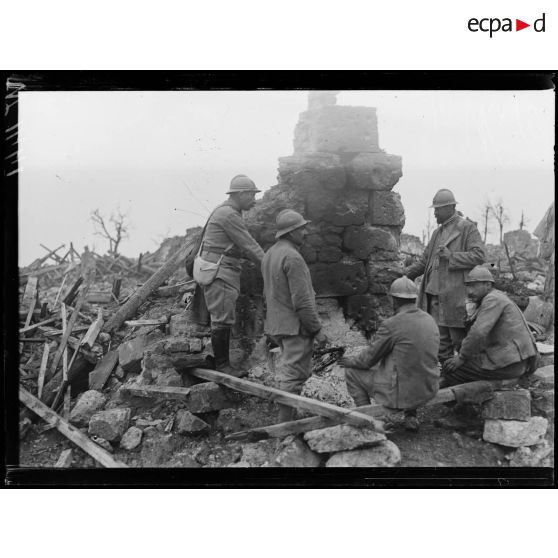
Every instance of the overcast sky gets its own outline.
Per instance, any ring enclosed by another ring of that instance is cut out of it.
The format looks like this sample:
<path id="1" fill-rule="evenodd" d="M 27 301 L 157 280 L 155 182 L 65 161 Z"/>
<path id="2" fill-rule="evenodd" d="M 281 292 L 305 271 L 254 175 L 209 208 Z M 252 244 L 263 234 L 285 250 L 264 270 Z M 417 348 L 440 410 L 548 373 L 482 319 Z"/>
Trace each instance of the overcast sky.
<path id="1" fill-rule="evenodd" d="M 223 200 L 231 177 L 240 173 L 248 174 L 263 191 L 276 183 L 278 157 L 291 155 L 294 126 L 307 105 L 307 91 L 212 92 L 24 92 L 20 94 L 19 205 L 19 236 L 20 266 L 46 253 L 39 244 L 52 248 L 71 241 L 80 252 L 86 244 L 104 254 L 109 245 L 96 235 L 89 214 L 98 207 L 107 217 L 118 208 L 129 216 L 130 234 L 121 247 L 123 254 L 136 258 L 140 252 L 154 251 L 165 237 L 184 234 L 187 227 L 202 225 L 210 210 Z M 346 91 L 339 94 L 337 104 L 377 107 L 380 145 L 386 152 L 403 156 L 403 176 L 394 189 L 401 194 L 406 214 L 405 232 L 419 236 L 426 227 L 432 195 L 440 188 L 452 188 L 463 214 L 479 221 L 484 200 L 503 200 L 511 219 L 505 230 L 517 229 L 523 209 L 527 218 L 527 229 L 533 231 L 554 198 L 554 93 L 550 91 L 483 92 L 473 91 Z M 495 223 L 488 241 L 497 241 Z"/>

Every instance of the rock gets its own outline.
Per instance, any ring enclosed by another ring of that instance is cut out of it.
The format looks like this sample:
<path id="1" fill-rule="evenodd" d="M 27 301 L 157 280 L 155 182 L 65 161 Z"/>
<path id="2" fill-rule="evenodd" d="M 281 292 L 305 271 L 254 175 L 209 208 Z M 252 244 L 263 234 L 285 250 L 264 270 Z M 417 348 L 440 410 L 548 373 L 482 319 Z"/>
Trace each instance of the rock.
<path id="1" fill-rule="evenodd" d="M 372 191 L 370 198 L 370 212 L 369 221 L 371 225 L 378 226 L 386 225 L 387 226 L 396 226 L 402 229 L 405 223 L 405 214 L 403 206 L 401 202 L 401 197 L 399 193 L 386 191 Z"/>
<path id="2" fill-rule="evenodd" d="M 103 438 L 98 436 L 93 435 L 92 437 L 91 435 L 91 440 L 101 447 L 107 451 L 111 453 L 113 453 L 114 450 L 110 442 Z"/>
<path id="3" fill-rule="evenodd" d="M 392 282 L 401 276 L 403 270 L 403 266 L 401 260 L 383 261 L 376 261 L 373 259 L 367 263 L 368 291 L 371 294 L 388 294 Z"/>
<path id="4" fill-rule="evenodd" d="M 306 444 L 296 436 L 288 436 L 283 440 L 274 457 L 274 464 L 280 467 L 318 467 L 321 461 L 320 456 L 310 450 Z"/>
<path id="5" fill-rule="evenodd" d="M 339 262 L 331 264 L 320 263 L 309 265 L 312 278 L 312 282 L 316 293 L 320 295 L 337 296 L 346 296 L 358 294 L 366 292 L 368 285 L 364 264 L 361 262 L 345 258 Z"/>
<path id="6" fill-rule="evenodd" d="M 317 190 L 309 190 L 306 196 L 306 211 L 303 215 L 312 221 L 324 221 L 331 225 L 342 227 L 353 225 L 364 225 L 368 211 L 369 193 L 365 191 L 353 190 L 349 191 L 345 190 L 325 195 L 323 191 Z"/>
<path id="7" fill-rule="evenodd" d="M 539 381 L 543 386 L 550 387 L 554 387 L 554 365 L 549 365 L 538 369 L 534 373 L 532 377 L 534 381 Z"/>
<path id="8" fill-rule="evenodd" d="M 169 386 L 182 387 L 183 385 L 182 378 L 180 374 L 173 369 L 168 369 L 158 375 L 155 381 L 156 385 L 163 386 Z"/>
<path id="9" fill-rule="evenodd" d="M 106 397 L 101 392 L 94 390 L 88 390 L 81 395 L 70 413 L 69 422 L 79 427 L 87 427 L 92 416 L 101 409 L 102 409 L 106 402 Z"/>
<path id="10" fill-rule="evenodd" d="M 114 374 L 117 379 L 122 380 L 125 378 L 126 374 L 126 373 L 122 367 L 121 365 L 117 365 Z"/>
<path id="11" fill-rule="evenodd" d="M 249 463 L 251 467 L 259 467 L 269 460 L 270 456 L 274 454 L 278 440 L 272 439 L 268 440 L 262 440 L 258 442 L 242 444 L 242 452 L 241 461 Z"/>
<path id="12" fill-rule="evenodd" d="M 93 415 L 89 423 L 88 433 L 105 439 L 111 442 L 119 441 L 122 436 L 128 428 L 131 415 L 131 408 L 116 408 L 99 412 Z"/>
<path id="13" fill-rule="evenodd" d="M 379 152 L 376 108 L 372 107 L 340 106 L 335 105 L 323 107 L 317 110 L 311 110 L 301 113 L 294 134 L 294 149 L 295 155 L 305 154 L 311 152 L 344 153 Z"/>
<path id="14" fill-rule="evenodd" d="M 395 467 L 401 460 L 401 455 L 399 449 L 393 442 L 386 440 L 378 445 L 370 448 L 360 449 L 337 453 L 330 457 L 326 463 L 326 467 Z"/>
<path id="15" fill-rule="evenodd" d="M 528 421 L 531 416 L 531 397 L 529 391 L 525 389 L 516 389 L 518 390 L 498 391 L 493 392 L 493 398 L 483 404 L 482 413 L 482 417 L 486 419 L 502 419 Z"/>
<path id="16" fill-rule="evenodd" d="M 542 297 L 536 296 L 531 296 L 529 299 L 529 303 L 524 312 L 525 319 L 528 321 L 542 326 L 545 330 L 549 328 L 552 323 L 554 315 L 554 308 L 551 302 L 545 301 Z"/>
<path id="17" fill-rule="evenodd" d="M 555 406 L 554 389 L 549 389 L 547 390 L 537 391 L 533 394 L 532 401 L 532 410 L 534 414 L 541 415 L 551 420 L 554 418 L 555 410 Z"/>
<path id="18" fill-rule="evenodd" d="M 187 401 L 188 409 L 193 413 L 203 413 L 220 410 L 226 408 L 231 407 L 231 404 L 224 389 L 212 382 L 206 382 L 191 386 Z"/>
<path id="19" fill-rule="evenodd" d="M 143 355 L 146 344 L 146 336 L 140 334 L 140 336 L 121 344 L 118 349 L 119 357 L 119 363 L 125 372 L 139 373 L 141 370 L 141 362 L 144 355 Z"/>
<path id="20" fill-rule="evenodd" d="M 143 431 L 139 428 L 132 426 L 125 432 L 120 441 L 120 446 L 121 448 L 129 451 L 134 449 L 139 446 L 141 442 Z"/>
<path id="21" fill-rule="evenodd" d="M 188 338 L 181 336 L 176 336 L 178 337 L 173 337 L 167 340 L 164 346 L 165 352 L 190 352 L 190 344 Z"/>
<path id="22" fill-rule="evenodd" d="M 354 449 L 360 447 L 364 447 L 375 446 L 386 440 L 386 436 L 368 428 L 360 428 L 345 424 L 335 426 L 312 431 L 308 432 L 304 434 L 304 439 L 312 450 L 321 453 L 330 453 Z"/>
<path id="23" fill-rule="evenodd" d="M 176 428 L 178 433 L 185 435 L 193 435 L 205 433 L 209 431 L 210 425 L 187 410 L 182 409 L 178 411 L 176 418 Z"/>
<path id="24" fill-rule="evenodd" d="M 172 457 L 176 446 L 176 442 L 172 434 L 168 434 L 160 433 L 154 429 L 148 433 L 144 430 L 144 436 L 141 453 L 141 457 L 144 467 L 153 467 L 161 465 Z"/>
<path id="25" fill-rule="evenodd" d="M 359 227 L 352 226 L 347 228 L 344 237 L 344 246 L 347 250 L 351 251 L 353 256 L 358 259 L 389 260 L 393 261 L 398 259 L 398 248 L 396 239 L 391 233 L 382 229 L 367 224 Z"/>
<path id="26" fill-rule="evenodd" d="M 347 165 L 347 179 L 350 186 L 358 189 L 379 190 L 391 190 L 402 176 L 402 158 L 397 155 L 391 155 L 379 152 L 380 153 L 361 153 L 352 159 Z"/>
<path id="27" fill-rule="evenodd" d="M 278 176 L 281 183 L 287 184 L 293 187 L 303 189 L 313 189 L 338 190 L 344 188 L 346 181 L 346 171 L 339 155 L 331 153 L 309 153 L 304 155 L 284 157 L 279 158 L 279 163 Z"/>
<path id="28" fill-rule="evenodd" d="M 510 467 L 534 467 L 549 466 L 544 462 L 551 454 L 553 450 L 552 446 L 545 440 L 541 443 L 531 448 L 527 447 L 519 447 L 512 455 L 509 462 Z"/>
<path id="29" fill-rule="evenodd" d="M 189 352 L 194 353 L 199 353 L 203 350 L 202 341 L 200 338 L 191 338 L 189 343 L 190 349 L 189 347 Z"/>
<path id="30" fill-rule="evenodd" d="M 529 446 L 537 444 L 543 439 L 548 427 L 548 420 L 542 417 L 535 416 L 528 421 L 523 421 L 492 419 L 488 419 L 485 421 L 483 437 L 485 441 L 511 447 Z"/>

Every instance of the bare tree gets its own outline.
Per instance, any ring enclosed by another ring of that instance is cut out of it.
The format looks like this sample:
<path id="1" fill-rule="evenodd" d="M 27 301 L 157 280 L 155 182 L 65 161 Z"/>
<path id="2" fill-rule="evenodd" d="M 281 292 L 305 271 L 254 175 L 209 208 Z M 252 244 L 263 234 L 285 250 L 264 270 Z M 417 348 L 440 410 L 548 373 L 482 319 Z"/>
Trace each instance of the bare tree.
<path id="1" fill-rule="evenodd" d="M 495 204 L 491 204 L 491 212 L 495 219 L 497 220 L 499 229 L 499 242 L 501 246 L 503 243 L 503 229 L 505 224 L 509 222 L 509 218 L 507 210 L 504 206 L 502 201 L 500 198 Z"/>
<path id="2" fill-rule="evenodd" d="M 91 214 L 91 219 L 94 225 L 95 230 L 95 234 L 104 238 L 109 241 L 109 254 L 113 257 L 117 257 L 120 244 L 122 240 L 128 237 L 129 224 L 127 221 L 127 215 L 123 213 L 118 209 L 116 213 L 112 213 L 108 219 L 102 215 L 99 209 L 95 209 Z"/>
<path id="3" fill-rule="evenodd" d="M 490 231 L 489 226 L 489 221 L 492 213 L 491 202 L 487 199 L 481 209 L 482 213 L 483 233 L 483 241 L 486 245 L 487 240 L 487 236 Z"/>
<path id="4" fill-rule="evenodd" d="M 521 220 L 519 226 L 520 226 L 520 230 L 523 230 L 526 225 L 528 224 L 529 220 L 524 216 L 524 212 L 522 209 Z"/>

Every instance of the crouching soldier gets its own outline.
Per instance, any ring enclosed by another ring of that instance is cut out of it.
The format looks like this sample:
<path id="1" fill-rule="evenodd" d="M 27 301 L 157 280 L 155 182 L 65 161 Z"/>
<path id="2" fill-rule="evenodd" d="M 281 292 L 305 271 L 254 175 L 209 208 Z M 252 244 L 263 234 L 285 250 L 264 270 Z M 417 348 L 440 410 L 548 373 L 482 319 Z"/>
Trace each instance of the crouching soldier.
<path id="1" fill-rule="evenodd" d="M 279 388 L 290 393 L 300 394 L 304 383 L 311 375 L 311 362 L 314 342 L 322 347 L 327 342 L 327 338 L 321 331 L 321 323 L 316 309 L 315 296 L 309 270 L 299 251 L 306 235 L 305 227 L 309 222 L 296 211 L 285 209 L 276 216 L 276 242 L 266 253 L 262 262 L 262 272 L 264 283 L 264 291 L 267 307 L 265 323 L 265 332 L 282 348 L 281 363 L 278 369 L 278 380 Z M 279 405 L 279 423 L 293 420 L 295 410 L 285 405 Z"/>
<path id="2" fill-rule="evenodd" d="M 382 323 L 372 344 L 355 357 L 342 357 L 338 363 L 346 368 L 345 373 L 347 388 L 357 407 L 370 404 L 371 397 L 379 404 L 392 409 L 405 410 L 405 428 L 414 431 L 418 430 L 419 424 L 416 415 L 416 408 L 431 399 L 437 394 L 439 381 L 438 354 L 440 340 L 438 327 L 432 316 L 416 307 L 417 288 L 413 281 L 404 276 L 391 283 L 390 292 L 395 315 Z"/>
<path id="3" fill-rule="evenodd" d="M 535 342 L 530 332 L 526 321 L 520 309 L 502 292 L 494 289 L 494 279 L 489 270 L 481 266 L 475 266 L 465 278 L 468 297 L 477 304 L 476 316 L 462 344 L 458 355 L 451 358 L 444 363 L 442 385 L 448 386 L 480 380 L 497 380 L 518 378 L 529 371 L 538 354 Z"/>

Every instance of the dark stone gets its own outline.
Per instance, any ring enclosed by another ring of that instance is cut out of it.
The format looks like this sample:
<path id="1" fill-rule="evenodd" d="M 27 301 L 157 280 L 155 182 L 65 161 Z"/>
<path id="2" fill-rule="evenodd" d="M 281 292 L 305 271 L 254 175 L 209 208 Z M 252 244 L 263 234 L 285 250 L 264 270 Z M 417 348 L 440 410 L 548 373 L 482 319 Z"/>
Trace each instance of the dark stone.
<path id="1" fill-rule="evenodd" d="M 191 387 L 187 402 L 188 410 L 194 413 L 203 413 L 220 410 L 232 406 L 224 389 L 212 382 L 197 384 Z"/>
<path id="2" fill-rule="evenodd" d="M 89 422 L 88 433 L 92 436 L 94 435 L 105 439 L 111 442 L 115 441 L 119 441 L 128 428 L 131 415 L 131 408 L 116 408 L 99 412 L 93 415 Z"/>
<path id="3" fill-rule="evenodd" d="M 527 421 L 531 418 L 531 397 L 529 391 L 525 389 L 516 389 L 518 390 L 500 391 L 494 391 L 491 399 L 483 404 L 482 417 L 486 419 L 503 419 Z"/>
<path id="4" fill-rule="evenodd" d="M 210 427 L 207 423 L 187 410 L 183 409 L 178 411 L 176 418 L 177 422 L 176 428 L 178 433 L 188 435 L 195 435 L 205 433 L 209 431 Z"/>
<path id="5" fill-rule="evenodd" d="M 399 193 L 386 191 L 374 191 L 370 193 L 369 206 L 369 216 L 370 224 L 377 226 L 382 225 L 393 226 L 397 226 L 402 229 L 405 223 L 405 215 L 403 206 L 401 202 L 401 197 Z"/>
<path id="6" fill-rule="evenodd" d="M 120 366 L 127 372 L 138 373 L 141 371 L 141 362 L 143 358 L 147 340 L 146 336 L 141 335 L 131 340 L 121 344 L 118 349 Z"/>
<path id="7" fill-rule="evenodd" d="M 79 427 L 86 427 L 88 424 L 92 416 L 101 409 L 102 409 L 106 402 L 106 397 L 100 392 L 96 390 L 88 390 L 81 395 L 70 413 L 69 422 Z"/>
<path id="8" fill-rule="evenodd" d="M 326 246 L 318 251 L 318 261 L 330 263 L 337 262 L 343 257 L 343 253 L 340 248 L 330 246 Z"/>
<path id="9" fill-rule="evenodd" d="M 344 296 L 357 294 L 366 292 L 368 285 L 366 277 L 365 268 L 363 263 L 345 258 L 339 262 L 330 264 L 320 263 L 310 265 L 309 268 L 311 273 L 313 286 L 316 293 L 320 295 L 337 296 Z"/>
<path id="10" fill-rule="evenodd" d="M 392 282 L 401 276 L 403 268 L 402 262 L 398 260 L 390 261 L 374 261 L 372 260 L 368 262 L 367 269 L 368 281 L 369 285 L 368 290 L 370 294 L 388 294 Z"/>
<path id="11" fill-rule="evenodd" d="M 306 200 L 306 217 L 311 220 L 320 221 L 325 221 L 336 226 L 341 227 L 352 225 L 360 225 L 364 224 L 368 210 L 368 191 L 349 190 L 345 190 L 327 195 L 317 190 L 313 190 L 308 192 Z"/>
<path id="12" fill-rule="evenodd" d="M 347 165 L 347 176 L 349 185 L 355 188 L 374 190 L 391 190 L 402 176 L 402 158 L 397 155 L 391 155 L 381 152 L 379 153 L 361 153 L 354 157 Z"/>
<path id="13" fill-rule="evenodd" d="M 533 413 L 547 418 L 551 420 L 554 418 L 555 404 L 554 389 L 547 389 L 545 390 L 538 390 L 534 391 L 532 399 L 532 409 Z"/>
<path id="14" fill-rule="evenodd" d="M 364 225 L 359 227 L 348 227 L 344 236 L 344 247 L 352 252 L 353 257 L 365 260 L 371 258 L 377 260 L 393 260 L 398 259 L 398 247 L 395 238 L 387 231 L 368 225 Z"/>
<path id="15" fill-rule="evenodd" d="M 346 173 L 345 168 L 339 156 L 331 153 L 313 153 L 297 156 L 292 156 L 279 158 L 279 181 L 296 188 L 309 189 L 338 190 L 344 188 L 346 181 Z"/>

